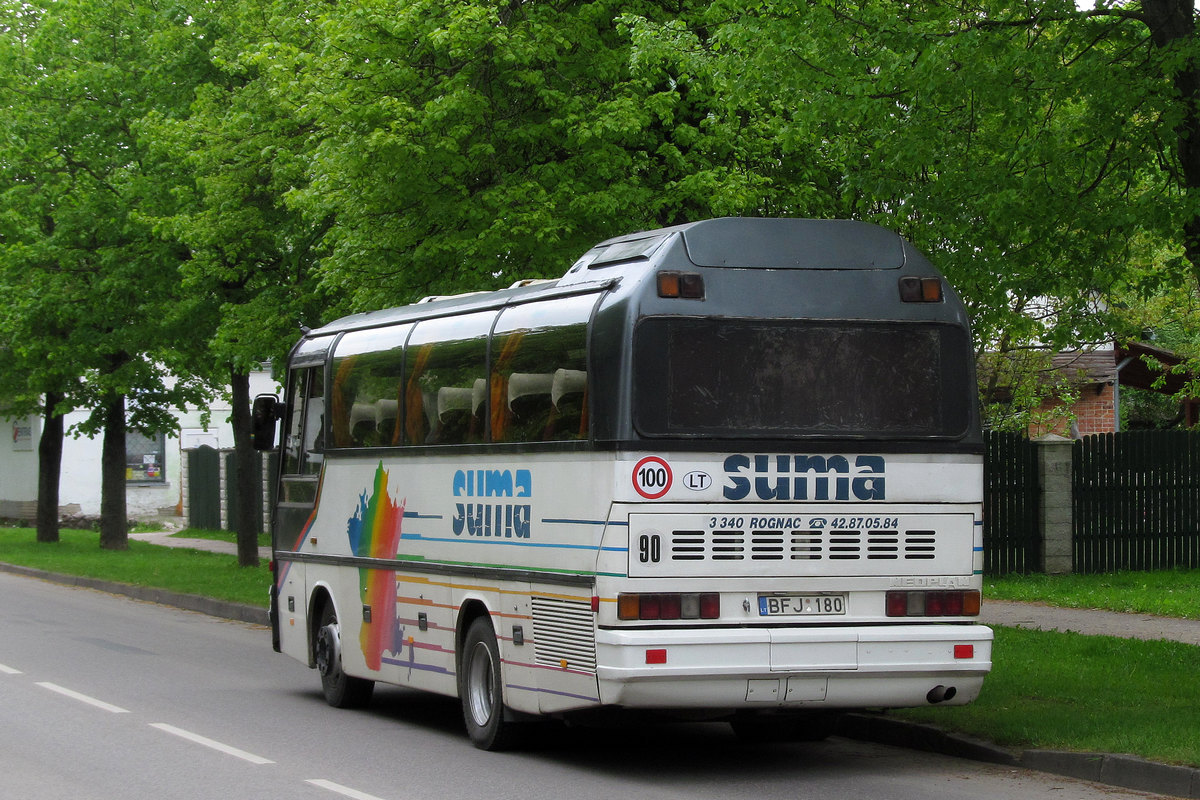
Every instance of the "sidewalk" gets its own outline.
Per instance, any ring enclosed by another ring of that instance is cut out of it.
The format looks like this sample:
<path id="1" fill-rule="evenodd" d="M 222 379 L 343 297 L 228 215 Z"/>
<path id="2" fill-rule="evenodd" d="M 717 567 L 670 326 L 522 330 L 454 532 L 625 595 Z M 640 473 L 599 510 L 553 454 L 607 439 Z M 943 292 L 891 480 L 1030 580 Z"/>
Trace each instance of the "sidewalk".
<path id="1" fill-rule="evenodd" d="M 237 546 L 235 542 L 205 539 L 176 537 L 171 530 L 128 534 L 130 539 L 168 547 L 195 549 L 237 555 Z M 259 547 L 259 558 L 269 560 L 272 554 L 270 547 Z"/>
<path id="2" fill-rule="evenodd" d="M 1200 619 L 1181 619 L 1134 613 L 1125 613 L 1088 609 L 1073 609 L 1032 603 L 992 600 L 984 598 L 980 619 L 983 624 L 1108 636 L 1146 640 L 1172 640 L 1200 646 Z"/>

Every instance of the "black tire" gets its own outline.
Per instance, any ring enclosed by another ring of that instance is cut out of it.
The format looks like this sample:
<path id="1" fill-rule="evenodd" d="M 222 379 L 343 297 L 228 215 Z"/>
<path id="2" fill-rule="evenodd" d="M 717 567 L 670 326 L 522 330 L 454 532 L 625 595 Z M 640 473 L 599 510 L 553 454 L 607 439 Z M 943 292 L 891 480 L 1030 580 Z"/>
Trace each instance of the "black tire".
<path id="1" fill-rule="evenodd" d="M 502 667 L 498 645 L 490 620 L 480 616 L 471 623 L 464 638 L 460 662 L 459 692 L 466 730 L 473 744 L 480 749 L 491 751 L 502 750 L 512 746 L 517 740 L 517 723 L 505 719 L 506 712 L 503 703 Z"/>
<path id="2" fill-rule="evenodd" d="M 322 611 L 314 645 L 314 653 L 325 699 L 329 705 L 338 708 L 362 708 L 368 704 L 373 693 L 374 681 L 349 676 L 342 670 L 340 626 L 332 602 L 327 602 Z"/>
<path id="3" fill-rule="evenodd" d="M 839 712 L 820 711 L 807 713 L 785 714 L 740 714 L 729 721 L 736 737 L 744 743 L 758 744 L 778 742 L 811 742 L 822 741 L 834 733 L 840 717 Z"/>

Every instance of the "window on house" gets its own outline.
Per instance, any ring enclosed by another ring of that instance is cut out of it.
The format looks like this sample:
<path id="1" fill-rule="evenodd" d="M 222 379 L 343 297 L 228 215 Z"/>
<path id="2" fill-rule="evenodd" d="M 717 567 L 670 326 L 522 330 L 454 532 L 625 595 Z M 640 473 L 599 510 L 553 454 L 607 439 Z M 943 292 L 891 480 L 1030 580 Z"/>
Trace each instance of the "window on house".
<path id="1" fill-rule="evenodd" d="M 165 482 L 165 458 L 166 436 L 162 433 L 147 435 L 140 432 L 129 430 L 126 434 L 126 480 L 134 482 Z"/>

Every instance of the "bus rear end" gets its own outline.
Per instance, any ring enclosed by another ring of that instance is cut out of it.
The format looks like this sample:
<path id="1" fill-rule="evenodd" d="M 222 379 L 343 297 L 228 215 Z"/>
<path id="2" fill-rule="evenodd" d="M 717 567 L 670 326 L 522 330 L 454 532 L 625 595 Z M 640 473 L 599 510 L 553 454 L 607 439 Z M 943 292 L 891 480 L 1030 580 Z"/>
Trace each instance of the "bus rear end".
<path id="1" fill-rule="evenodd" d="M 793 220 L 713 220 L 647 239 L 630 237 L 600 246 L 576 269 L 622 278 L 592 323 L 593 441 L 614 451 L 613 499 L 597 568 L 597 674 L 601 703 L 634 708 L 707 710 L 746 720 L 786 713 L 804 719 L 830 719 L 796 712 L 966 703 L 976 697 L 991 663 L 991 630 L 978 624 L 982 562 L 982 451 L 969 329 L 962 304 L 940 274 L 902 239 L 883 229 L 858 223 Z"/>

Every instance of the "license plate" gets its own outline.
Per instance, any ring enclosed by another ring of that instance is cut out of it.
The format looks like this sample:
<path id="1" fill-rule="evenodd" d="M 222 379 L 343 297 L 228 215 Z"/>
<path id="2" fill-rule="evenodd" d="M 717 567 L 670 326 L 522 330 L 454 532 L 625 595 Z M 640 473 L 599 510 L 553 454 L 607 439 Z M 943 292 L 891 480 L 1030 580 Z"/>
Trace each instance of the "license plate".
<path id="1" fill-rule="evenodd" d="M 846 594 L 815 594 L 813 595 L 758 595 L 760 616 L 825 615 L 841 615 L 846 613 Z"/>

